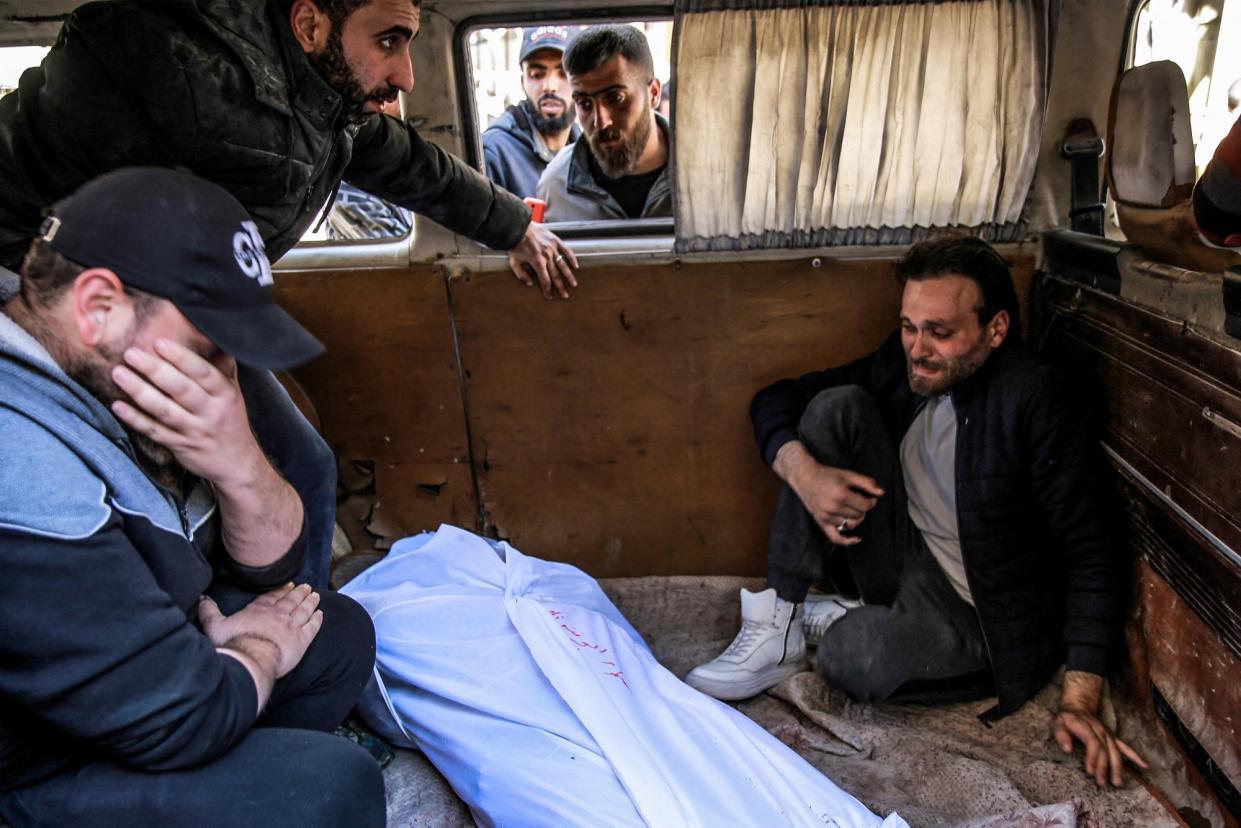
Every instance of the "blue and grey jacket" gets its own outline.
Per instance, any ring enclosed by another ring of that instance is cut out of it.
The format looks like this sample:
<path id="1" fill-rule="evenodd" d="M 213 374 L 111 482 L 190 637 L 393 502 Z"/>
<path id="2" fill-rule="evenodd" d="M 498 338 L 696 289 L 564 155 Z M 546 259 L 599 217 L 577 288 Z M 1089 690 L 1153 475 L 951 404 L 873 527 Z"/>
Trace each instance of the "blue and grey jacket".
<path id="1" fill-rule="evenodd" d="M 197 601 L 217 574 L 256 590 L 278 585 L 297 572 L 305 552 L 305 530 L 281 560 L 260 570 L 233 565 L 221 546 L 214 494 L 207 483 L 196 480 L 184 502 L 152 481 L 137 464 L 127 434 L 103 404 L 62 372 L 36 341 L 10 319 L 0 314 L 0 623 L 0 791 L 31 783 L 82 757 L 104 757 L 141 769 L 166 770 L 199 765 L 229 750 L 251 727 L 258 711 L 255 684 L 241 662 L 220 654 L 195 624 Z"/>

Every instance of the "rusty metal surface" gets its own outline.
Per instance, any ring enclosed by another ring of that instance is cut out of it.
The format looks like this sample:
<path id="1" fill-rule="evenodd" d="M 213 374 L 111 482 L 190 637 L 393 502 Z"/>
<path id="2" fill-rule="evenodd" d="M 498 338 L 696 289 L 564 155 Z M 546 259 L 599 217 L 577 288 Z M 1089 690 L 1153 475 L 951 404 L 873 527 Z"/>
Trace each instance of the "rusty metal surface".
<path id="1" fill-rule="evenodd" d="M 1236 678 L 1237 663 L 1196 614 L 1155 570 L 1139 559 L 1134 570 L 1133 609 L 1127 630 L 1128 660 L 1115 696 L 1123 724 L 1122 733 L 1152 766 L 1145 777 L 1167 795 L 1188 825 L 1236 828 L 1241 824 L 1221 806 L 1213 790 L 1156 712 L 1151 688 L 1156 688 L 1182 722 L 1220 766 L 1235 771 L 1238 756 L 1237 721 L 1241 691 Z"/>
<path id="2" fill-rule="evenodd" d="M 1237 825 L 1236 819 L 1225 814 L 1206 781 L 1155 714 L 1152 686 L 1230 784 L 1241 783 L 1241 744 L 1237 730 L 1241 714 L 1241 520 L 1238 508 L 1241 482 L 1241 366 L 1241 350 L 1237 343 L 1096 291 L 1054 278 L 1041 284 L 1044 351 L 1052 357 L 1093 373 L 1103 385 L 1107 400 L 1106 442 L 1120 477 L 1129 548 L 1135 560 L 1134 602 L 1128 629 L 1129 653 L 1122 710 L 1137 723 L 1128 731 L 1138 736 L 1157 764 L 1152 777 L 1171 796 L 1191 824 Z"/>

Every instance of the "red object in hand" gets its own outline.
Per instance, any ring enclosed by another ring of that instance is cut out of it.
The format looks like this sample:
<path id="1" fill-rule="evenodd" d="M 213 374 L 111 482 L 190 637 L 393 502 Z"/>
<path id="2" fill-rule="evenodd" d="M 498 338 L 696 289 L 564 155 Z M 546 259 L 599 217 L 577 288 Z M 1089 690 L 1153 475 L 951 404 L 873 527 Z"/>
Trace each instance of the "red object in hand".
<path id="1" fill-rule="evenodd" d="M 543 223 L 546 206 L 546 202 L 541 199 L 533 197 L 527 197 L 523 199 L 525 204 L 531 208 L 532 214 L 532 221 L 538 223 Z"/>

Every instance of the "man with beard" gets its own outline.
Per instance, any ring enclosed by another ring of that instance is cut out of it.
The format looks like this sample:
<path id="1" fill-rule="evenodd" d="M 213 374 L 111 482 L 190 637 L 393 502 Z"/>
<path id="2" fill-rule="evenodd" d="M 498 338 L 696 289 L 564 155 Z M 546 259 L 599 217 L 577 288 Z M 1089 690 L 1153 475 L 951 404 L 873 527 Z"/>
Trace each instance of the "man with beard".
<path id="1" fill-rule="evenodd" d="M 950 702 L 998 695 L 998 704 L 982 715 L 984 722 L 1011 713 L 1033 696 L 1068 657 L 1059 711 L 1050 724 L 1055 740 L 1067 752 L 1082 741 L 1087 773 L 1100 784 L 1121 785 L 1124 758 L 1143 766 L 1141 759 L 1098 720 L 1104 674 L 1119 632 L 1122 604 L 1121 564 L 1112 538 L 1100 452 L 1083 401 L 1070 394 L 1062 377 L 1026 350 L 1019 335 L 1019 308 L 1008 265 L 988 244 L 974 238 L 950 238 L 917 244 L 902 261 L 900 329 L 875 352 L 847 365 L 779 381 L 756 394 L 750 414 L 762 457 L 784 483 L 769 536 L 767 590 L 741 593 L 743 629 L 721 656 L 689 672 L 687 683 L 720 699 L 755 696 L 805 667 L 807 638 L 818 640 L 817 667 L 826 682 L 863 701 Z M 837 592 L 807 603 L 809 587 L 823 581 Z"/>
<path id="2" fill-rule="evenodd" d="M 568 101 L 568 83 L 562 63 L 562 53 L 574 32 L 569 26 L 550 25 L 525 29 L 519 58 L 526 99 L 508 109 L 482 133 L 485 167 L 489 178 L 498 185 L 523 198 L 535 196 L 540 175 L 558 151 L 579 137 L 580 132 L 573 122 L 573 107 Z"/>
<path id="3" fill-rule="evenodd" d="M 319 354 L 323 346 L 274 303 L 270 269 L 256 227 L 239 203 L 223 189 L 187 174 L 158 168 L 127 168 L 107 174 L 57 203 L 23 261 L 20 291 L 0 313 L 0 541 L 0 814 L 9 824 L 384 825 L 383 779 L 368 753 L 331 733 L 357 701 L 374 663 L 374 633 L 370 618 L 351 598 L 291 583 L 306 552 L 306 524 L 300 500 L 263 454 L 249 427 L 236 373 L 238 362 L 266 369 L 285 369 Z"/>
<path id="4" fill-rule="evenodd" d="M 538 196 L 547 203 L 545 221 L 569 221 L 667 217 L 672 215 L 672 189 L 668 166 L 670 146 L 668 122 L 657 113 L 661 84 L 655 76 L 653 59 L 644 34 L 628 24 L 590 27 L 575 37 L 563 56 L 579 124 L 585 137 L 561 151 L 545 170 L 538 184 Z"/>
<path id="5" fill-rule="evenodd" d="M 0 297 L 5 299 L 17 285 L 14 270 L 39 226 L 43 209 L 102 173 L 125 166 L 183 167 L 229 190 L 247 208 L 273 260 L 287 252 L 330 205 L 342 180 L 499 250 L 510 250 L 509 262 L 519 279 L 568 299 L 577 259 L 552 233 L 532 222 L 530 208 L 448 153 L 424 140 L 408 122 L 379 114 L 383 105 L 414 86 L 409 50 L 420 24 L 419 0 L 268 0 L 240 3 L 229 0 L 122 0 L 84 5 L 66 19 L 58 39 L 40 66 L 24 72 L 17 90 L 0 100 Z M 308 515 L 311 549 L 304 578 L 325 589 L 336 502 L 336 462 L 329 448 L 299 415 L 270 373 L 241 369 L 241 382 L 254 428 L 269 456 L 302 497 Z M 299 453 L 290 451 L 289 429 L 305 434 Z"/>

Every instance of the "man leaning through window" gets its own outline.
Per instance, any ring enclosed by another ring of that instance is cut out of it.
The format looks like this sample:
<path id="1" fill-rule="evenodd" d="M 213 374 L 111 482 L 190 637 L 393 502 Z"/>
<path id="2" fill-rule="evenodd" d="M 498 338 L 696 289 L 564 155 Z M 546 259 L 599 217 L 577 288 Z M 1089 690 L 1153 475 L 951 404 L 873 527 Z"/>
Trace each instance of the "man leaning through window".
<path id="1" fill-rule="evenodd" d="M 584 137 L 560 152 L 543 173 L 538 186 L 538 194 L 547 204 L 546 221 L 570 221 L 665 217 L 672 216 L 672 184 L 669 172 L 670 136 L 667 120 L 657 113 L 661 85 L 654 72 L 653 60 L 645 35 L 630 25 L 608 25 L 589 28 L 575 37 L 563 56 L 577 117 Z"/>

